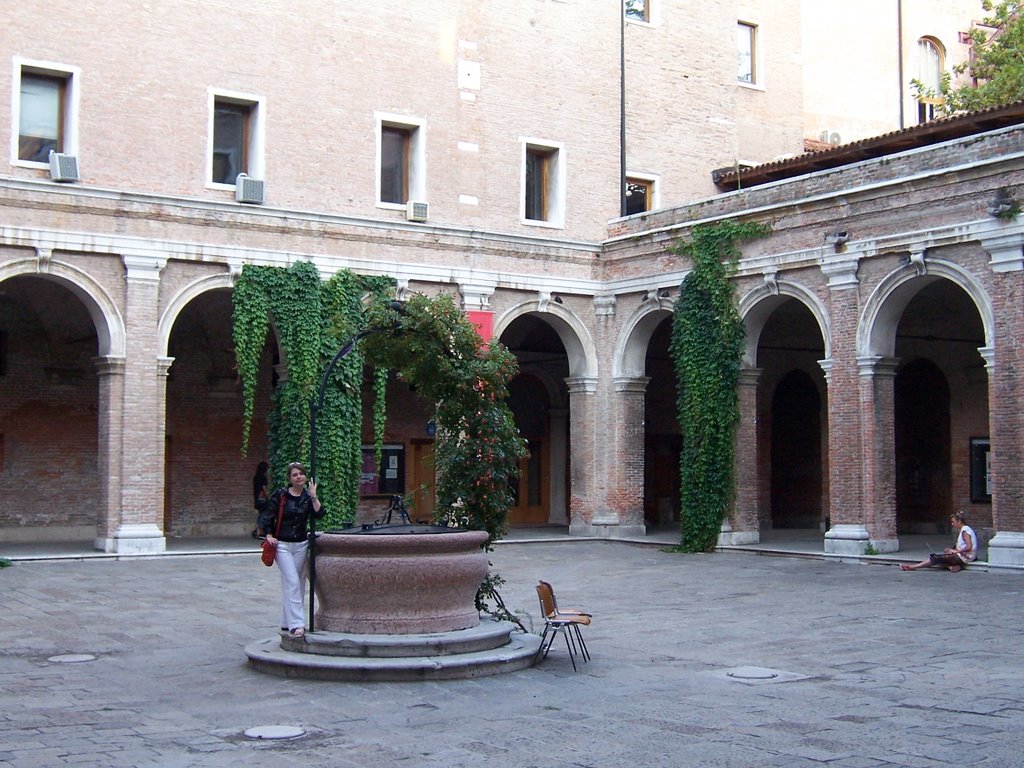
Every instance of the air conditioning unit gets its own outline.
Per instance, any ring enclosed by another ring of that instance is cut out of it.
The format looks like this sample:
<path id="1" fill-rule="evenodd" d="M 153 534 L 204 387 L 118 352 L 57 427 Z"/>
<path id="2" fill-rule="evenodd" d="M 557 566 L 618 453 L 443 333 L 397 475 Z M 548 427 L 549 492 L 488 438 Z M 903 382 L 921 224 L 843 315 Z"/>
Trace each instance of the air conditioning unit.
<path id="1" fill-rule="evenodd" d="M 76 182 L 80 180 L 77 157 L 72 155 L 60 153 L 51 150 L 49 153 L 49 167 L 51 179 L 56 182 L 65 183 Z"/>
<path id="2" fill-rule="evenodd" d="M 425 222 L 428 218 L 428 205 L 426 202 L 412 201 L 408 201 L 406 210 L 407 220 L 417 222 Z"/>
<path id="3" fill-rule="evenodd" d="M 236 178 L 235 198 L 237 202 L 251 204 L 262 204 L 264 201 L 264 181 L 251 178 L 245 173 L 240 173 Z"/>

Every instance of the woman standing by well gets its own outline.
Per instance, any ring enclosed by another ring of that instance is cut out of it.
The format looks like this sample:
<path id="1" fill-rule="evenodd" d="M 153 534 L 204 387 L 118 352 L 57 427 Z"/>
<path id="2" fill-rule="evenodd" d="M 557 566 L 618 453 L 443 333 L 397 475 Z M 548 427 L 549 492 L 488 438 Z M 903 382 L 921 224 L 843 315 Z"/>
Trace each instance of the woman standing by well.
<path id="1" fill-rule="evenodd" d="M 282 588 L 282 610 L 281 627 L 297 639 L 305 635 L 304 606 L 309 524 L 310 519 L 320 519 L 326 513 L 317 496 L 317 484 L 313 481 L 307 482 L 306 468 L 302 463 L 294 462 L 288 465 L 288 486 L 274 491 L 265 510 L 259 515 L 259 525 L 266 534 L 267 541 L 277 546 L 275 562 L 280 571 Z M 278 531 L 279 509 L 281 513 L 280 527 Z"/>

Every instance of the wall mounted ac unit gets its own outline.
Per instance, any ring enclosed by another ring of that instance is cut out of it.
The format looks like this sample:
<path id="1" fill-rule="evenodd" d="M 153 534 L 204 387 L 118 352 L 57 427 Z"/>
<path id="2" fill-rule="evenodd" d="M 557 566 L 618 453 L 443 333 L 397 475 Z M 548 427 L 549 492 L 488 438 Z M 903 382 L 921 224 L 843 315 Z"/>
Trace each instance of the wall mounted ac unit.
<path id="1" fill-rule="evenodd" d="M 264 201 L 264 181 L 251 178 L 246 173 L 240 173 L 236 178 L 236 183 L 235 198 L 237 202 L 252 204 L 262 204 Z"/>
<path id="2" fill-rule="evenodd" d="M 408 201 L 407 206 L 406 213 L 408 221 L 421 222 L 427 221 L 429 211 L 427 202 L 412 201 Z"/>
<path id="3" fill-rule="evenodd" d="M 49 153 L 49 167 L 51 179 L 56 182 L 65 183 L 76 182 L 80 180 L 77 157 L 72 155 L 60 153 L 51 150 Z"/>
<path id="4" fill-rule="evenodd" d="M 842 143 L 840 134 L 833 131 L 823 130 L 820 135 L 820 141 L 835 145 L 839 145 Z"/>

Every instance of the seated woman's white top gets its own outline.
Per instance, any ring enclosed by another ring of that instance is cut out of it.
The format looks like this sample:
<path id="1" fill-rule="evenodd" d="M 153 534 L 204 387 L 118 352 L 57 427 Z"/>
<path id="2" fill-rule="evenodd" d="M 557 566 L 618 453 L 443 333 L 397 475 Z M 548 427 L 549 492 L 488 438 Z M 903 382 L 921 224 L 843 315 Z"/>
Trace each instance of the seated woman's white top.
<path id="1" fill-rule="evenodd" d="M 973 562 L 977 556 L 978 540 L 976 535 L 972 528 L 964 524 L 960 530 L 956 545 L 959 555 L 964 562 Z"/>

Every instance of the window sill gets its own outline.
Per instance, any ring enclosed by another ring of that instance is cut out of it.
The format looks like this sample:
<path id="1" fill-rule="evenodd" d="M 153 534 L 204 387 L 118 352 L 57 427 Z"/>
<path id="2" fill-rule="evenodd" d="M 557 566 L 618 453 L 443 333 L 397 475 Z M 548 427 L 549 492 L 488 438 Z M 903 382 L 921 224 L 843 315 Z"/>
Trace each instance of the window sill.
<path id="1" fill-rule="evenodd" d="M 28 161 L 15 158 L 11 160 L 11 165 L 15 167 L 34 169 L 45 170 L 49 168 L 48 162 Z"/>
<path id="2" fill-rule="evenodd" d="M 209 181 L 207 181 L 205 187 L 212 190 L 230 191 L 232 192 L 236 190 L 236 185 Z"/>
<path id="3" fill-rule="evenodd" d="M 378 201 L 376 204 L 377 208 L 388 210 L 405 211 L 407 207 L 407 203 L 398 203 Z"/>
<path id="4" fill-rule="evenodd" d="M 737 84 L 742 89 L 755 91 L 762 92 L 766 92 L 766 88 L 763 84 L 757 83 L 747 83 L 742 81 L 738 81 Z"/>
<path id="5" fill-rule="evenodd" d="M 564 223 L 541 220 L 535 220 L 523 218 L 521 220 L 521 224 L 528 226 L 532 226 L 553 229 L 564 229 Z"/>

